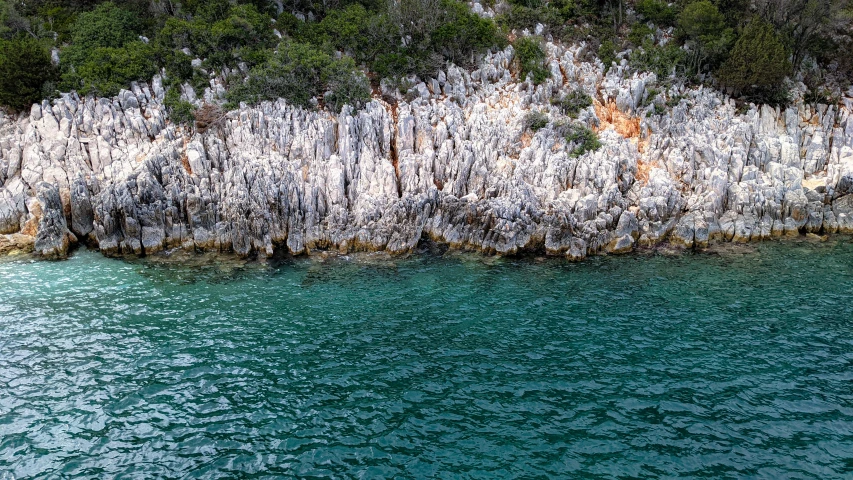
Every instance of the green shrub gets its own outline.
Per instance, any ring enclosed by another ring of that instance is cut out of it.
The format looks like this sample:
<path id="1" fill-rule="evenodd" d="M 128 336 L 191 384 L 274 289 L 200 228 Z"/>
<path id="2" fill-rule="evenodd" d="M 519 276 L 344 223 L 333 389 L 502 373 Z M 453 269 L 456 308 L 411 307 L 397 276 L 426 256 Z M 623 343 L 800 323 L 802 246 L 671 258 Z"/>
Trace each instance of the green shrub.
<path id="1" fill-rule="evenodd" d="M 629 63 L 631 67 L 637 70 L 642 71 L 654 72 L 659 79 L 665 79 L 678 72 L 683 70 L 685 55 L 684 51 L 672 42 L 662 46 L 655 45 L 650 42 L 646 42 L 642 47 L 637 49 L 632 52 L 629 58 Z"/>
<path id="2" fill-rule="evenodd" d="M 524 0 L 510 2 L 510 8 L 495 18 L 496 23 L 506 30 L 534 29 L 537 24 L 541 24 L 546 27 L 547 33 L 568 42 L 581 39 L 578 33 L 585 29 L 580 26 L 596 22 L 592 11 L 597 10 L 598 6 L 595 2 L 588 0 Z"/>
<path id="3" fill-rule="evenodd" d="M 578 115 L 580 111 L 592 105 L 592 98 L 580 89 L 575 89 L 557 99 L 552 99 L 551 104 L 558 106 L 563 114 L 574 118 Z"/>
<path id="4" fill-rule="evenodd" d="M 546 114 L 538 111 L 531 111 L 525 115 L 522 121 L 522 128 L 524 131 L 528 130 L 535 132 L 547 126 L 550 120 Z"/>
<path id="5" fill-rule="evenodd" d="M 647 20 L 652 22 L 659 27 L 673 26 L 676 18 L 676 10 L 665 2 L 661 0 L 638 0 L 635 5 L 637 12 Z"/>
<path id="6" fill-rule="evenodd" d="M 92 11 L 80 13 L 71 28 L 72 43 L 78 52 L 85 54 L 98 48 L 119 48 L 132 41 L 136 41 L 141 30 L 141 23 L 135 14 L 116 5 L 112 2 L 103 2 Z"/>
<path id="7" fill-rule="evenodd" d="M 417 63 L 415 59 L 402 52 L 395 51 L 384 53 L 379 53 L 376 57 L 372 65 L 372 69 L 379 76 L 383 78 L 388 78 L 397 79 L 417 70 Z"/>
<path id="8" fill-rule="evenodd" d="M 707 68 L 712 69 L 717 67 L 724 58 L 731 45 L 734 36 L 732 29 L 726 26 L 725 19 L 716 6 L 707 0 L 700 0 L 687 5 L 678 17 L 678 26 L 681 33 L 687 40 L 686 44 L 691 53 L 686 59 L 688 72 L 694 72 L 699 73 Z"/>
<path id="9" fill-rule="evenodd" d="M 514 6 L 519 6 L 533 9 L 538 8 L 542 6 L 546 3 L 544 0 L 509 0 L 509 3 Z"/>
<path id="10" fill-rule="evenodd" d="M 27 37 L 20 37 L 10 40 L 0 39 L 0 104 L 15 111 L 24 110 L 42 99 L 44 85 L 55 77 L 55 70 L 51 62 L 47 49 L 37 40 Z"/>
<path id="11" fill-rule="evenodd" d="M 168 18 L 154 40 L 154 47 L 159 57 L 165 58 L 170 54 L 187 48 L 196 56 L 203 59 L 208 67 L 219 68 L 225 66 L 233 66 L 242 61 L 252 65 L 262 63 L 266 56 L 264 50 L 274 45 L 274 37 L 268 16 L 259 12 L 253 5 L 235 5 L 221 12 L 221 5 L 205 15 L 201 15 L 189 20 L 173 17 Z"/>
<path id="12" fill-rule="evenodd" d="M 736 94 L 743 94 L 757 102 L 787 103 L 787 92 L 784 91 L 783 80 L 790 73 L 791 67 L 784 44 L 772 25 L 756 17 L 747 25 L 737 41 L 729 57 L 721 67 L 717 75 L 722 84 L 733 89 Z"/>
<path id="13" fill-rule="evenodd" d="M 131 42 L 120 48 L 98 47 L 85 54 L 77 53 L 78 58 L 85 58 L 63 73 L 63 89 L 76 89 L 83 95 L 93 94 L 103 96 L 113 96 L 133 81 L 148 81 L 158 70 L 151 60 L 152 51 L 149 46 L 139 41 Z M 75 46 L 70 48 L 79 48 Z"/>
<path id="14" fill-rule="evenodd" d="M 447 12 L 448 20 L 432 32 L 431 37 L 432 49 L 443 56 L 445 60 L 464 66 L 471 65 L 472 54 L 479 54 L 492 47 L 502 47 L 506 45 L 506 40 L 499 33 L 494 23 L 471 12 L 465 4 L 453 1 L 445 1 L 443 5 Z"/>
<path id="15" fill-rule="evenodd" d="M 608 39 L 601 42 L 601 43 L 598 49 L 598 57 L 604 65 L 604 71 L 607 72 L 612 65 L 616 60 L 616 45 L 612 40 Z"/>
<path id="16" fill-rule="evenodd" d="M 498 23 L 508 30 L 513 30 L 532 29 L 538 24 L 546 25 L 551 33 L 561 29 L 560 28 L 567 20 L 566 16 L 571 16 L 571 10 L 563 11 L 554 7 L 554 3 L 550 3 L 537 8 L 531 8 L 515 4 L 511 5 L 509 11 L 501 15 L 496 19 Z"/>
<path id="17" fill-rule="evenodd" d="M 602 146 L 596 133 L 584 125 L 578 124 L 568 124 L 560 127 L 566 141 L 573 146 L 570 154 L 574 157 L 578 157 L 588 152 L 592 152 L 597 150 Z"/>
<path id="18" fill-rule="evenodd" d="M 632 26 L 628 36 L 628 38 L 631 43 L 635 45 L 642 45 L 645 41 L 654 40 L 654 30 L 644 23 L 636 23 Z"/>
<path id="19" fill-rule="evenodd" d="M 229 9 L 227 17 L 212 24 L 205 35 L 200 35 L 203 44 L 199 53 L 204 55 L 210 65 L 216 67 L 236 64 L 235 58 L 251 64 L 256 51 L 271 46 L 274 38 L 270 24 L 270 18 L 260 12 L 252 5 L 234 5 Z"/>
<path id="20" fill-rule="evenodd" d="M 292 38 L 298 37 L 300 30 L 304 26 L 304 22 L 300 20 L 292 13 L 288 11 L 284 11 L 276 18 L 276 27 L 282 35 L 286 35 Z"/>
<path id="21" fill-rule="evenodd" d="M 155 45 L 152 49 L 153 60 L 157 65 L 161 65 L 166 71 L 166 79 L 171 84 L 177 85 L 192 78 L 195 70 L 192 66 L 190 57 L 179 50 L 165 49 L 158 49 Z"/>
<path id="22" fill-rule="evenodd" d="M 167 110 L 172 121 L 178 124 L 192 124 L 195 120 L 195 107 L 189 102 L 181 100 L 180 95 L 180 90 L 175 87 L 171 87 L 167 92 L 163 103 Z"/>
<path id="23" fill-rule="evenodd" d="M 302 24 L 302 30 L 298 33 L 300 41 L 307 41 L 317 45 L 328 43 L 337 49 L 354 56 L 361 55 L 366 50 L 372 50 L 376 46 L 370 44 L 369 35 L 369 29 L 371 25 L 371 15 L 361 4 L 353 4 L 342 10 L 332 10 L 322 21 L 315 23 Z"/>
<path id="24" fill-rule="evenodd" d="M 157 71 L 152 48 L 138 39 L 142 25 L 135 13 L 120 7 L 111 2 L 106 2 L 99 5 L 92 11 L 79 14 L 71 29 L 72 43 L 61 50 L 62 81 L 60 87 L 65 90 L 76 89 L 82 94 L 93 94 L 105 96 L 115 95 L 132 81 L 149 80 Z"/>
<path id="25" fill-rule="evenodd" d="M 71 30 L 76 18 L 76 13 L 71 6 L 62 6 L 46 2 L 43 5 L 39 6 L 37 12 L 38 18 L 47 19 L 47 24 L 51 33 L 55 34 L 55 44 L 60 45 L 71 41 Z"/>
<path id="26" fill-rule="evenodd" d="M 291 104 L 303 107 L 310 107 L 312 98 L 321 97 L 328 88 L 331 92 L 325 97 L 329 107 L 337 112 L 346 103 L 358 108 L 370 98 L 369 84 L 363 74 L 355 68 L 354 62 L 350 58 L 334 59 L 328 54 L 308 44 L 293 42 L 281 42 L 277 51 L 267 62 L 252 69 L 247 81 L 228 92 L 227 97 L 232 105 L 241 102 L 255 104 L 265 100 L 274 100 L 282 97 Z"/>
<path id="27" fill-rule="evenodd" d="M 541 84 L 550 77 L 550 71 L 544 67 L 544 62 L 546 55 L 539 40 L 533 37 L 522 37 L 515 41 L 513 45 L 515 52 L 515 60 L 518 66 L 520 74 L 520 80 L 524 81 L 530 76 L 535 85 Z"/>
<path id="28" fill-rule="evenodd" d="M 361 107 L 370 100 L 370 86 L 368 80 L 361 72 L 357 70 L 354 61 L 347 56 L 330 63 L 326 68 L 324 74 L 327 92 L 324 98 L 327 107 L 334 112 L 340 112 L 345 105 L 350 105 L 357 109 Z"/>

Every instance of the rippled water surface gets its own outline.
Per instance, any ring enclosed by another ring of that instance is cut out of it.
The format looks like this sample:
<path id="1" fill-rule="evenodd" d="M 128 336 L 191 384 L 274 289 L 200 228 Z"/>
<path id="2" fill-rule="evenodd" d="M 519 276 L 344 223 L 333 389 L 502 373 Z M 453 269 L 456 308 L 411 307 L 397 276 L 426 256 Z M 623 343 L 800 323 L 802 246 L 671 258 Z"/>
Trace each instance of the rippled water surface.
<path id="1" fill-rule="evenodd" d="M 0 471 L 18 478 L 501 478 L 730 477 L 753 478 L 851 478 L 853 470 L 853 245 L 848 238 L 821 244 L 795 242 L 672 257 L 652 256 L 601 257 L 575 265 L 552 259 L 501 259 L 453 254 L 409 258 L 355 257 L 322 261 L 299 259 L 271 265 L 194 257 L 180 264 L 156 259 L 121 261 L 82 251 L 62 263 L 7 260 L 0 263 Z"/>

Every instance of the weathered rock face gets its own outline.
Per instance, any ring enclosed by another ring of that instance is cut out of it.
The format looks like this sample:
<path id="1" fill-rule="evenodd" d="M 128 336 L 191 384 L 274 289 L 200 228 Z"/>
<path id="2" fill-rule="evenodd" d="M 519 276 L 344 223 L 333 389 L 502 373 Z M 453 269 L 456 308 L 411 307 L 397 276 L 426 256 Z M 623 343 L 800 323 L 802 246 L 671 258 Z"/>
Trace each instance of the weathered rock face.
<path id="1" fill-rule="evenodd" d="M 163 88 L 138 85 L 112 99 L 80 99 L 74 94 L 36 106 L 22 118 L 0 117 L 0 234 L 34 235 L 37 253 L 63 256 L 70 240 L 88 238 L 106 254 L 145 254 L 173 248 L 231 251 L 244 255 L 271 255 L 276 249 L 298 254 L 320 249 L 411 251 L 424 236 L 457 247 L 502 254 L 536 250 L 577 259 L 600 252 L 622 252 L 667 241 L 692 248 L 716 241 L 750 241 L 803 232 L 853 232 L 853 99 L 845 98 L 842 105 L 798 105 L 785 110 L 757 106 L 738 114 L 734 102 L 708 89 L 674 89 L 656 94 L 654 74 L 629 74 L 624 67 L 614 67 L 604 76 L 602 65 L 580 62 L 580 47 L 547 46 L 554 78 L 539 86 L 515 81 L 509 69 L 512 48 L 488 56 L 473 73 L 452 67 L 413 91 L 417 97 L 391 106 L 377 99 L 357 114 L 347 109 L 338 116 L 294 108 L 281 101 L 230 112 L 219 125 L 200 135 L 169 123 L 163 110 Z M 570 144 L 558 132 L 564 118 L 550 100 L 578 87 L 594 97 L 596 102 L 577 119 L 598 130 L 603 147 L 576 157 Z M 553 122 L 535 133 L 522 131 L 522 118 L 533 109 L 549 113 Z M 661 115 L 654 108 L 670 104 Z"/>
<path id="2" fill-rule="evenodd" d="M 38 224 L 38 229 L 34 243 L 34 251 L 41 256 L 49 258 L 61 258 L 67 255 L 70 243 L 77 240 L 68 230 L 59 191 L 56 185 L 42 182 L 36 186 L 37 194 L 36 198 L 40 206 L 41 214 Z"/>

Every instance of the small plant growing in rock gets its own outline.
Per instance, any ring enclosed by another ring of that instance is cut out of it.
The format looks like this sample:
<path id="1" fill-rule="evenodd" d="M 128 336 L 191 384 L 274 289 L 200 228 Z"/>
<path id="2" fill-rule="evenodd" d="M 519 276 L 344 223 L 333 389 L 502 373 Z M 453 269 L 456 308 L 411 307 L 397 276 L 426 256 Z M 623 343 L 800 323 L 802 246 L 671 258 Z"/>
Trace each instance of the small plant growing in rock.
<path id="1" fill-rule="evenodd" d="M 580 111 L 592 105 L 592 98 L 580 89 L 575 89 L 557 99 L 552 98 L 551 101 L 552 105 L 558 106 L 562 113 L 572 118 L 576 118 Z"/>
<path id="2" fill-rule="evenodd" d="M 607 72 L 613 63 L 617 60 L 616 53 L 617 46 L 611 39 L 607 39 L 600 43 L 597 54 L 598 56 L 604 66 L 604 71 Z"/>
<path id="3" fill-rule="evenodd" d="M 654 103 L 656 98 L 660 92 L 657 88 L 653 87 L 647 88 L 646 94 L 641 103 L 641 106 L 644 108 Z"/>
<path id="4" fill-rule="evenodd" d="M 544 65 L 546 54 L 539 39 L 534 37 L 524 37 L 515 41 L 513 45 L 515 52 L 515 60 L 518 66 L 520 74 L 520 80 L 526 80 L 529 74 L 532 78 L 533 84 L 536 85 L 543 83 L 550 76 L 550 72 Z"/>
<path id="5" fill-rule="evenodd" d="M 685 97 L 682 95 L 676 95 L 669 97 L 666 102 L 666 106 L 672 108 L 678 105 Z"/>
<path id="6" fill-rule="evenodd" d="M 548 125 L 549 119 L 547 115 L 541 112 L 537 111 L 532 111 L 525 115 L 522 124 L 523 130 L 527 131 L 528 130 L 535 132 L 543 128 Z"/>
<path id="7" fill-rule="evenodd" d="M 192 124 L 195 120 L 195 107 L 189 102 L 181 100 L 179 88 L 173 87 L 168 90 L 163 103 L 167 110 L 172 121 L 177 124 Z"/>
<path id="8" fill-rule="evenodd" d="M 576 124 L 568 124 L 561 127 L 562 132 L 566 141 L 570 144 L 575 144 L 571 152 L 571 156 L 576 157 L 580 156 L 588 152 L 592 152 L 597 150 L 602 146 L 596 133 L 592 130 L 584 125 Z"/>

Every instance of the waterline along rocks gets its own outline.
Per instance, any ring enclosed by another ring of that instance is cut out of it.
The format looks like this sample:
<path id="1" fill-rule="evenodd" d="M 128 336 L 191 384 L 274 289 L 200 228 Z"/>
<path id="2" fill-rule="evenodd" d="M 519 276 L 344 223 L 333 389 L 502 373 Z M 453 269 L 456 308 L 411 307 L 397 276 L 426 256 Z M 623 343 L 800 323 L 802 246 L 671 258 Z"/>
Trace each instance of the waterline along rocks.
<path id="1" fill-rule="evenodd" d="M 624 63 L 605 72 L 600 61 L 582 61 L 583 46 L 547 45 L 551 78 L 538 86 L 519 80 L 511 67 L 512 47 L 488 55 L 472 73 L 453 66 L 413 88 L 393 105 L 377 98 L 358 113 L 346 107 L 340 115 L 291 107 L 282 101 L 232 111 L 202 134 L 171 123 L 165 112 L 159 78 L 110 98 L 82 99 L 73 94 L 35 106 L 21 118 L 0 117 L 0 251 L 34 249 L 37 254 L 61 258 L 73 242 L 86 242 L 108 255 L 145 254 L 176 248 L 268 255 L 277 250 L 298 254 L 319 250 L 408 252 L 424 237 L 456 247 L 498 254 L 539 251 L 576 259 L 602 252 L 622 252 L 667 241 L 690 248 L 718 240 L 743 242 L 806 232 L 853 232 L 853 98 L 844 97 L 838 105 L 809 105 L 799 101 L 785 110 L 749 105 L 738 109 L 735 102 L 710 89 L 664 88 L 653 74 L 632 72 Z M 574 143 L 561 133 L 573 121 L 597 130 L 602 147 L 577 156 Z M 574 119 L 566 118 L 552 101 L 578 88 L 595 100 Z M 524 117 L 533 110 L 548 114 L 548 124 L 534 132 L 523 128 Z"/>

